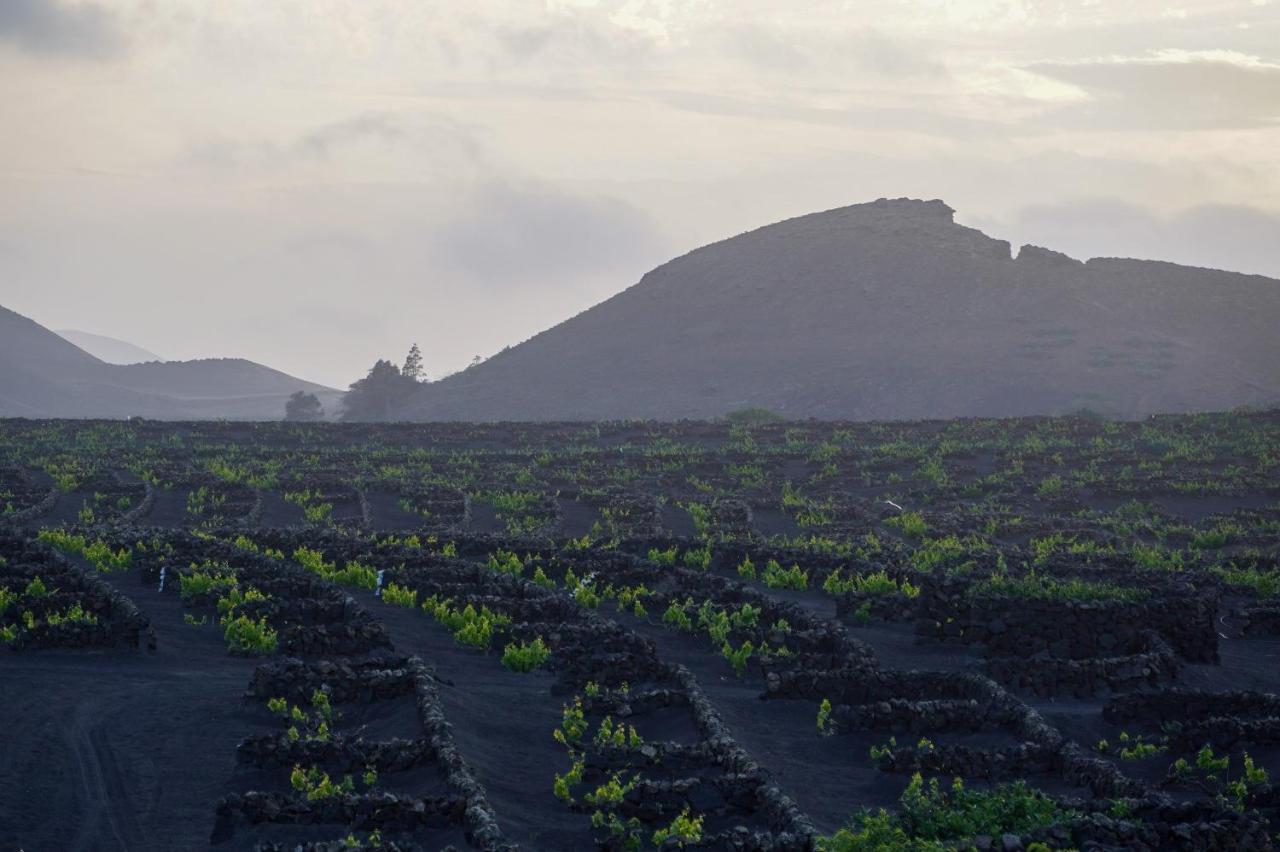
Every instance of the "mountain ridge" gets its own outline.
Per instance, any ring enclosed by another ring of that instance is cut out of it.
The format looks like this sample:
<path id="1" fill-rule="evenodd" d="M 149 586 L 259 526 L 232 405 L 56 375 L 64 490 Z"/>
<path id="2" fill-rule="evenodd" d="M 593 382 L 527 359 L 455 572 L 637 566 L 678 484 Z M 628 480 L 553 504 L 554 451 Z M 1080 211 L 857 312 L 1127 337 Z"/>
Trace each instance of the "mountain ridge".
<path id="1" fill-rule="evenodd" d="M 1280 283 L 1268 278 L 1129 258 L 1078 259 L 1032 244 L 1013 252 L 1011 244 L 955 222 L 953 209 L 940 200 L 883 199 L 787 219 L 692 250 L 648 272 L 634 286 L 466 371 L 426 386 L 400 413 L 406 419 L 455 420 L 533 419 L 708 418 L 753 405 L 797 417 L 881 419 L 1062 413 L 1089 407 L 1117 417 L 1280 401 L 1280 350 L 1266 328 L 1280 319 Z"/>
<path id="2" fill-rule="evenodd" d="M 184 361 L 156 361 L 124 365 L 109 364 L 31 319 L 0 306 L 0 417 L 87 417 L 120 418 L 138 416 L 159 419 L 281 419 L 287 397 L 297 390 L 316 394 L 328 408 L 337 405 L 342 393 L 241 358 L 219 358 Z"/>
<path id="3" fill-rule="evenodd" d="M 55 333 L 102 361 L 119 365 L 166 360 L 152 352 L 129 342 L 107 336 L 75 329 L 57 329 Z"/>

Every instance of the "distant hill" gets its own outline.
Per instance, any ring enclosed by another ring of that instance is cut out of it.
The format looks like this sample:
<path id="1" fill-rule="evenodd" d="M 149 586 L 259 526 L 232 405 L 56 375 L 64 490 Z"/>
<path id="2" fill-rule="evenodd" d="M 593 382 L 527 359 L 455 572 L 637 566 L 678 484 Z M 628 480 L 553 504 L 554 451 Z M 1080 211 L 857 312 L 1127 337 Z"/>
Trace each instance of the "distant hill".
<path id="1" fill-rule="evenodd" d="M 649 418 L 709 418 L 747 407 L 762 407 L 793 417 L 886 419 L 1062 413 L 1087 408 L 1118 417 L 1280 402 L 1280 280 L 1149 261 L 1096 258 L 1086 263 L 1031 245 L 1012 255 L 1010 244 L 953 222 L 953 210 L 941 201 L 881 200 L 787 220 L 699 249 L 653 270 L 625 292 L 477 366 L 425 387 L 400 413 L 407 419 L 456 420 Z"/>
<path id="2" fill-rule="evenodd" d="M 163 360 L 156 354 L 128 342 L 105 336 L 78 330 L 56 330 L 58 335 L 99 359 L 110 364 L 130 364 Z"/>
<path id="3" fill-rule="evenodd" d="M 286 398 L 297 390 L 315 393 L 330 411 L 339 401 L 341 393 L 243 359 L 210 359 L 118 365 L 107 363 L 28 318 L 0 307 L 0 416 L 120 418 L 134 416 L 162 419 L 281 419 Z"/>

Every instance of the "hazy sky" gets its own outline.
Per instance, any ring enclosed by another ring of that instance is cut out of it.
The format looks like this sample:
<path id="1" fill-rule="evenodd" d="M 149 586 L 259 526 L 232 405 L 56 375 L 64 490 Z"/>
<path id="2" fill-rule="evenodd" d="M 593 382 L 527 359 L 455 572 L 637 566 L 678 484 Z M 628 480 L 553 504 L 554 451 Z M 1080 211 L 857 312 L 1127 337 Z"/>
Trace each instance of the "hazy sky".
<path id="1" fill-rule="evenodd" d="M 555 323 L 634 283 L 645 270 L 698 245 L 793 215 L 889 196 L 941 197 L 958 210 L 957 219 L 1015 243 L 1036 242 L 1075 254 L 1154 257 L 1280 276 L 1280 0 L 1034 2 L 1030 0 L 869 0 L 118 0 L 0 0 L 0 303 L 42 323 L 120 337 L 171 358 L 237 354 L 339 387 L 419 341 L 430 374 L 449 372 Z"/>

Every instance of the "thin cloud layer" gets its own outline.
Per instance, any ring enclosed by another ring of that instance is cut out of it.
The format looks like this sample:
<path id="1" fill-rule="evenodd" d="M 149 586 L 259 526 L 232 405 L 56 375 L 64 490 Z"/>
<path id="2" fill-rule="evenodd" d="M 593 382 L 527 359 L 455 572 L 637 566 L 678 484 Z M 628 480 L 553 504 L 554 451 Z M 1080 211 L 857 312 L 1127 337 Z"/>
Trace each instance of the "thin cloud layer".
<path id="1" fill-rule="evenodd" d="M 115 16 L 105 7 L 94 3 L 73 3 L 60 0 L 4 0 L 0 5 L 0 44 L 8 43 L 32 54 L 51 54 L 60 56 L 99 59 L 117 54 L 123 47 L 124 39 Z"/>
<path id="2" fill-rule="evenodd" d="M 1280 64 L 1269 62 L 1257 56 L 1229 50 L 1194 51 L 1166 49 L 1139 56 L 1115 57 L 1068 63 L 1036 63 L 1029 70 L 1080 88 L 1088 97 L 1068 109 L 1066 117 L 1077 126 L 1134 130 L 1235 129 L 1280 126 Z"/>

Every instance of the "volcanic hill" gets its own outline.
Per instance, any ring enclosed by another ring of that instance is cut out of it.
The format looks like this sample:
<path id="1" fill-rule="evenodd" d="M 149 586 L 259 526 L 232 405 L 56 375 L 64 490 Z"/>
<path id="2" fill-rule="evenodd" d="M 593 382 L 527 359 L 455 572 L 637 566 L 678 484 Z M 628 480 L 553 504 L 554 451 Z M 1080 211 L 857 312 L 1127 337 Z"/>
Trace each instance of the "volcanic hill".
<path id="1" fill-rule="evenodd" d="M 952 209 L 940 200 L 883 199 L 783 221 L 701 248 L 662 265 L 620 294 L 470 369 L 425 386 L 399 414 L 409 420 L 708 418 L 754 406 L 789 416 L 844 419 L 906 419 L 1063 413 L 1086 409 L 1119 417 L 1280 402 L 1280 280 L 1145 260 L 1097 258 L 1084 262 L 1029 244 L 1013 255 L 1010 244 L 954 222 Z"/>
<path id="2" fill-rule="evenodd" d="M 0 417 L 124 418 L 132 415 L 160 419 L 208 419 L 277 420 L 283 416 L 285 401 L 296 390 L 316 394 L 328 408 L 341 399 L 338 391 L 298 379 L 248 360 L 227 358 L 115 365 L 105 362 L 28 318 L 0 306 Z"/>

